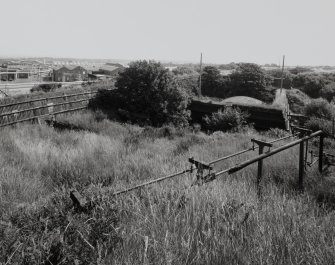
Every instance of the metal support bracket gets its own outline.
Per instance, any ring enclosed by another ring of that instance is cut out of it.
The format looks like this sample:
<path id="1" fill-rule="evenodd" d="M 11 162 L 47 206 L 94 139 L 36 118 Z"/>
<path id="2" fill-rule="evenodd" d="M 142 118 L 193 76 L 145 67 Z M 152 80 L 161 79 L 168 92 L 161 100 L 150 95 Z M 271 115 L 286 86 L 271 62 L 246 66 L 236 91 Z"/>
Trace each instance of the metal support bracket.
<path id="1" fill-rule="evenodd" d="M 305 128 L 304 128 L 296 126 L 291 125 L 293 126 L 291 126 L 292 130 L 292 132 L 294 135 L 297 131 L 299 138 L 301 138 L 305 136 L 310 135 L 312 132 L 313 131 Z"/>
<path id="2" fill-rule="evenodd" d="M 257 183 L 256 181 L 257 187 L 257 193 L 259 198 L 261 198 L 261 183 L 262 175 L 263 161 L 261 160 L 259 161 L 258 162 L 258 166 Z M 259 147 L 259 155 L 263 154 L 264 148 L 264 147 L 268 147 L 270 152 L 270 149 L 273 145 L 270 143 L 265 142 L 260 140 L 252 139 L 251 140 L 253 144 L 257 144 Z"/>
<path id="3" fill-rule="evenodd" d="M 207 163 L 202 161 L 196 160 L 192 157 L 188 159 L 191 164 L 191 170 L 194 164 L 197 170 L 197 171 L 196 175 L 197 179 L 192 185 L 201 185 L 205 183 L 210 181 L 215 179 L 215 173 L 214 175 L 214 179 L 210 171 L 213 170 L 213 166 Z M 204 176 L 204 170 L 208 170 L 208 174 Z M 192 170 L 191 171 L 192 173 Z"/>

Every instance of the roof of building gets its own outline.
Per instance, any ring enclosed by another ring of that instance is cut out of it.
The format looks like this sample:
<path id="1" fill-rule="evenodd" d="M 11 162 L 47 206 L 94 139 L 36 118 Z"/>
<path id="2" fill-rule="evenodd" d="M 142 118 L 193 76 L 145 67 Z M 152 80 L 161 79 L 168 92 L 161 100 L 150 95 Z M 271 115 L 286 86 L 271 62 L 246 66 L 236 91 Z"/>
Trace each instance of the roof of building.
<path id="1" fill-rule="evenodd" d="M 99 67 L 99 70 L 114 71 L 118 69 L 123 68 L 123 66 L 117 66 L 107 65 L 103 65 Z"/>
<path id="2" fill-rule="evenodd" d="M 76 65 L 68 65 L 64 66 L 60 66 L 54 69 L 54 70 L 59 71 L 60 69 L 64 69 L 69 71 L 73 71 L 74 69 L 81 68 L 86 70 L 84 67 Z"/>
<path id="3" fill-rule="evenodd" d="M 122 64 L 118 63 L 107 63 L 104 65 L 119 67 L 119 68 L 123 68 L 124 66 Z"/>

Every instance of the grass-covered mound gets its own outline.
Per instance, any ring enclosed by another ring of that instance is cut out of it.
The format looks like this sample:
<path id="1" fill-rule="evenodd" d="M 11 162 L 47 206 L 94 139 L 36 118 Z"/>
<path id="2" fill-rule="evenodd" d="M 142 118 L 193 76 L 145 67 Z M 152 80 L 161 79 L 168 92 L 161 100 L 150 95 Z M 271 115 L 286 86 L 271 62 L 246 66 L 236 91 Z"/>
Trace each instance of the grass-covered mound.
<path id="1" fill-rule="evenodd" d="M 231 134 L 218 132 L 211 135 L 178 130 L 167 126 L 163 128 L 142 128 L 108 121 L 100 114 L 85 113 L 67 116 L 62 119 L 87 129 L 82 131 L 58 131 L 46 126 L 23 125 L 16 128 L 1 129 L 0 176 L 0 263 L 9 264 L 226 264 L 271 264 L 306 263 L 331 264 L 335 257 L 333 242 L 335 231 L 333 227 L 334 213 L 324 206 L 318 204 L 318 193 L 326 194 L 324 182 L 315 170 L 308 171 L 305 194 L 296 193 L 294 189 L 298 174 L 298 146 L 264 161 L 263 200 L 258 200 L 255 187 L 256 165 L 247 168 L 231 176 L 224 176 L 204 186 L 189 188 L 195 177 L 194 172 L 128 194 L 112 197 L 112 192 L 190 167 L 187 160 L 190 156 L 207 161 L 250 147 L 250 138 L 268 140 L 272 138 L 252 131 Z M 68 192 L 71 187 L 75 187 L 92 203 L 82 214 L 73 208 Z M 217 164 L 215 169 L 224 168 L 257 154 L 251 153 Z"/>
<path id="2" fill-rule="evenodd" d="M 290 89 L 286 90 L 289 106 L 290 106 L 290 110 L 294 113 L 298 113 L 300 114 L 304 112 L 304 108 L 306 104 L 310 103 L 311 100 L 310 100 L 309 96 L 305 94 L 305 93 L 298 89 Z"/>

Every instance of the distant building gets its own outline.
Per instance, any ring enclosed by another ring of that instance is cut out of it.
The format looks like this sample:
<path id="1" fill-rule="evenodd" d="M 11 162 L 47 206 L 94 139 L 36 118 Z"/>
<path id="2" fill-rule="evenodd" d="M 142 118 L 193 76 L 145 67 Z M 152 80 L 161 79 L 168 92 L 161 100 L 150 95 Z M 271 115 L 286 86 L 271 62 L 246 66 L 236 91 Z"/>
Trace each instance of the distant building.
<path id="1" fill-rule="evenodd" d="M 119 72 L 121 70 L 124 68 L 121 64 L 116 64 L 108 63 L 99 67 L 99 70 L 95 71 L 92 71 L 92 74 L 106 75 L 109 76 L 116 76 Z"/>
<path id="2" fill-rule="evenodd" d="M 84 81 L 88 80 L 88 71 L 84 68 L 80 66 L 64 66 L 53 70 L 54 81 L 59 82 L 67 82 L 80 81 Z"/>

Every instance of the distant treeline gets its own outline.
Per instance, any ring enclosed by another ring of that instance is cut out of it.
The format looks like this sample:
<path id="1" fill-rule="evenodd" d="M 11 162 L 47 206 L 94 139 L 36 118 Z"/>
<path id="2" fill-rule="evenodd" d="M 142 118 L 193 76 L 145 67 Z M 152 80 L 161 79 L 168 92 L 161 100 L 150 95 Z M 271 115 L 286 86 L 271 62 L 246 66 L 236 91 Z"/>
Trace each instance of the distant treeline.
<path id="1" fill-rule="evenodd" d="M 235 96 L 249 96 L 269 103 L 273 101 L 275 88 L 279 88 L 281 84 L 282 70 L 275 64 L 266 66 L 273 69 L 267 70 L 258 65 L 250 63 L 232 63 L 214 66 L 205 66 L 202 71 L 202 78 L 201 89 L 202 95 L 211 97 L 224 98 Z M 316 72 L 307 67 L 296 67 L 287 69 L 283 72 L 283 87 L 287 89 L 296 88 L 300 90 L 312 98 L 317 98 L 321 97 L 326 99 L 331 102 L 335 96 L 335 72 Z M 200 70 L 199 65 L 190 64 L 175 67 L 172 71 L 177 78 L 181 86 L 185 88 L 187 92 L 197 96 L 199 92 L 199 76 Z M 222 70 L 227 71 L 222 74 Z"/>

